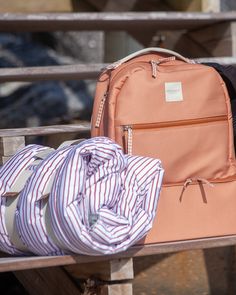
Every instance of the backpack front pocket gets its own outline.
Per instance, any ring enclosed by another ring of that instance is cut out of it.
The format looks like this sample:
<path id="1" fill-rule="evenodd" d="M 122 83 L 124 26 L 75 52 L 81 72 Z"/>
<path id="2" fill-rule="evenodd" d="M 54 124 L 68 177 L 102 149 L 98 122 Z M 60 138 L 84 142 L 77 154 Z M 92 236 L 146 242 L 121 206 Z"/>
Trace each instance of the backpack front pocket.
<path id="1" fill-rule="evenodd" d="M 130 154 L 147 156 L 161 159 L 165 171 L 164 184 L 184 182 L 188 177 L 199 177 L 211 180 L 230 177 L 235 173 L 235 167 L 231 165 L 231 158 L 229 148 L 227 144 L 229 135 L 228 132 L 228 123 L 227 116 L 216 116 L 216 117 L 170 122 L 147 124 L 138 124 L 123 126 L 123 132 L 125 144 L 125 151 Z"/>

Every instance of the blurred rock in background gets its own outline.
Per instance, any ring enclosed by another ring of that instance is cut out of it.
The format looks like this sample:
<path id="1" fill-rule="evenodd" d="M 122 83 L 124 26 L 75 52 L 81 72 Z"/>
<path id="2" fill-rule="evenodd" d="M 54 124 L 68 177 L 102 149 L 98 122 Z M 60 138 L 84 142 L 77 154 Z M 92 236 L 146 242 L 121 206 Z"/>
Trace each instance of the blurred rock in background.
<path id="1" fill-rule="evenodd" d="M 27 83 L 23 82 L 2 83 L 0 86 L 0 128 L 9 128 L 46 125 L 64 123 L 68 123 L 74 120 L 90 120 L 92 105 L 92 100 L 95 83 L 95 81 L 47 81 Z M 103 36 L 101 32 L 56 32 L 54 33 L 26 33 L 14 34 L 4 33 L 0 34 L 0 67 L 21 67 L 62 65 L 89 62 L 101 62 L 103 58 L 103 50 L 97 50 L 103 45 L 102 40 Z"/>

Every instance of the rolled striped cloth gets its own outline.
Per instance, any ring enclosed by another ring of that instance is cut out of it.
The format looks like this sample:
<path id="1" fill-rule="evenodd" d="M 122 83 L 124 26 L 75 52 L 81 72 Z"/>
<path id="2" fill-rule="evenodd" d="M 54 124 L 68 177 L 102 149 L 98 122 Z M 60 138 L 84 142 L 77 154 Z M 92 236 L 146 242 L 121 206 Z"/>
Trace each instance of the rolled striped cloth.
<path id="1" fill-rule="evenodd" d="M 31 251 L 35 254 L 42 255 L 62 255 L 63 251 L 56 245 L 51 237 L 50 224 L 48 224 L 46 216 L 48 198 L 55 174 L 57 170 L 63 162 L 67 154 L 72 148 L 72 146 L 68 146 L 54 151 L 47 156 L 36 168 L 19 196 L 16 213 L 16 223 L 19 234 L 20 232 L 21 239 L 27 247 Z"/>
<path id="2" fill-rule="evenodd" d="M 49 204 L 51 223 L 54 234 L 65 252 L 70 252 L 94 255 L 111 254 L 126 250 L 130 246 L 134 244 L 147 234 L 152 225 L 156 211 L 160 189 L 162 183 L 163 171 L 160 160 L 137 156 L 128 156 L 123 154 L 121 147 L 106 137 L 96 137 L 85 141 L 80 145 L 74 147 L 67 155 L 63 163 L 57 170 L 49 198 Z"/>
<path id="3" fill-rule="evenodd" d="M 47 150 L 48 148 L 43 146 L 37 145 L 28 145 L 20 150 L 4 164 L 0 170 L 0 195 L 1 199 L 0 214 L 0 249 L 5 252 L 12 254 L 17 254 L 21 255 L 29 252 L 21 242 L 18 235 L 14 225 L 14 210 L 16 206 L 18 194 L 17 194 L 21 189 L 22 184 L 20 180 L 21 180 L 23 176 L 23 185 L 27 178 L 31 175 L 33 168 L 32 164 L 38 159 L 38 154 L 43 151 Z"/>

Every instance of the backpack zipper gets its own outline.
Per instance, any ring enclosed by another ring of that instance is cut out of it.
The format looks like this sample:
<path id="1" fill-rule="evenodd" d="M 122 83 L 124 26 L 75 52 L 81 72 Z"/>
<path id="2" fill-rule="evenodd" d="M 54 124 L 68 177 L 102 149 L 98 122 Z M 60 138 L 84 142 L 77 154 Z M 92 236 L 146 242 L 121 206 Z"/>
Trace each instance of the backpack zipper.
<path id="1" fill-rule="evenodd" d="M 123 130 L 127 135 L 127 144 L 126 148 L 127 152 L 128 155 L 132 155 L 133 145 L 133 130 L 144 129 L 150 129 L 157 128 L 159 129 L 173 127 L 184 126 L 191 125 L 208 123 L 215 122 L 224 121 L 228 119 L 227 115 L 222 115 L 218 116 L 210 117 L 194 119 L 187 120 L 183 120 L 164 122 L 153 123 L 141 124 L 136 124 L 124 125 L 122 126 Z"/>
<path id="2" fill-rule="evenodd" d="M 170 57 L 158 59 L 159 60 L 152 60 L 150 61 L 152 70 L 152 77 L 155 78 L 157 77 L 158 64 L 159 66 L 162 62 L 163 63 L 175 60 L 177 58 L 174 56 L 170 56 Z"/>
<path id="3" fill-rule="evenodd" d="M 132 144 L 133 136 L 133 127 L 131 125 L 127 125 L 123 127 L 123 129 L 126 133 L 127 131 L 127 153 L 128 155 L 132 155 L 132 151 L 133 143 Z"/>
<path id="4" fill-rule="evenodd" d="M 101 121 L 104 108 L 104 106 L 106 101 L 107 95 L 108 97 L 108 92 L 105 92 L 100 102 L 99 106 L 96 120 L 95 124 L 95 128 L 99 128 Z"/>
<path id="5" fill-rule="evenodd" d="M 236 177 L 234 176 L 228 176 L 230 177 L 222 178 L 212 179 L 208 179 L 202 178 L 203 180 L 207 180 L 213 187 L 214 185 L 215 184 L 229 182 L 236 181 Z M 164 188 L 165 187 L 182 186 L 183 186 L 188 179 L 186 179 L 186 181 L 171 183 L 163 183 Z M 201 182 L 201 178 L 195 177 L 193 177 L 193 179 L 190 184 L 190 185 L 194 185 L 198 183 L 198 178 Z M 190 177 L 189 179 L 191 179 Z"/>

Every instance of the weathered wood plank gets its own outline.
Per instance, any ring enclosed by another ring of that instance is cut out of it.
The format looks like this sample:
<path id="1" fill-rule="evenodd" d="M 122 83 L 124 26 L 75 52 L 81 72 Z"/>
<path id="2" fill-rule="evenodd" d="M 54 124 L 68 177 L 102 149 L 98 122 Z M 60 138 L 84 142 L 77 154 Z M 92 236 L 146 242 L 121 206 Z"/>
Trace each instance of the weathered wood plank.
<path id="1" fill-rule="evenodd" d="M 4 32 L 15 31 L 13 32 L 26 31 L 52 31 L 59 30 L 63 31 L 74 30 L 122 30 L 137 29 L 148 30 L 151 28 L 156 28 L 156 30 L 172 29 L 170 30 L 190 29 L 202 27 L 208 25 L 213 25 L 219 22 L 228 22 L 236 20 L 236 11 L 231 11 L 229 12 L 210 13 L 190 12 L 127 12 L 119 13 L 121 12 L 79 13 L 55 13 L 33 14 L 9 14 L 11 13 L 0 14 L 0 31 Z"/>
<path id="2" fill-rule="evenodd" d="M 37 67 L 1 68 L 0 71 L 0 82 L 13 81 L 42 81 L 47 80 L 45 81 L 52 80 L 70 80 L 89 79 L 93 79 L 97 78 L 102 69 L 107 64 L 75 64 L 73 65 L 69 65 Z"/>
<path id="3" fill-rule="evenodd" d="M 7 137 L 24 136 L 29 136 L 36 135 L 43 136 L 52 134 L 63 133 L 70 133 L 89 132 L 90 130 L 90 123 L 88 122 L 80 122 L 82 123 L 67 125 L 59 125 L 45 126 L 35 127 L 25 128 L 5 129 L 0 129 L 0 137 Z"/>
<path id="4" fill-rule="evenodd" d="M 109 64 L 89 64 L 65 65 L 59 66 L 37 67 L 11 68 L 0 68 L 0 82 L 27 81 L 32 81 L 55 80 L 68 80 L 91 79 L 97 79 L 102 70 Z M 227 65 L 236 65 L 236 57 L 226 57 L 218 57 L 196 58 L 195 61 L 205 61 L 203 62 L 212 61 Z"/>
<path id="5" fill-rule="evenodd" d="M 168 253 L 187 250 L 200 249 L 228 246 L 236 245 L 236 235 L 231 236 L 219 237 L 204 239 L 189 240 L 183 241 L 154 244 L 152 244 L 143 246 L 137 245 L 130 248 L 126 251 L 113 255 L 96 256 L 76 255 L 55 256 L 25 257 L 4 257 L 0 258 L 0 272 L 22 270 L 26 269 L 48 267 L 53 266 L 74 264 L 94 262 L 99 261 L 105 261 L 122 258 L 128 258 L 132 257 L 145 256 L 164 253 Z"/>
<path id="6" fill-rule="evenodd" d="M 28 292 L 31 295 L 40 295 L 44 294 L 53 295 L 77 295 L 81 294 L 81 293 L 75 284 L 68 275 L 62 268 L 58 267 L 50 267 L 52 268 L 35 269 L 19 271 L 14 272 L 14 274 Z"/>

